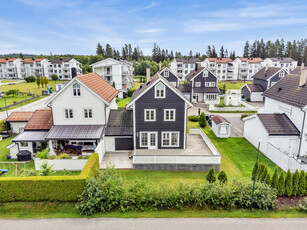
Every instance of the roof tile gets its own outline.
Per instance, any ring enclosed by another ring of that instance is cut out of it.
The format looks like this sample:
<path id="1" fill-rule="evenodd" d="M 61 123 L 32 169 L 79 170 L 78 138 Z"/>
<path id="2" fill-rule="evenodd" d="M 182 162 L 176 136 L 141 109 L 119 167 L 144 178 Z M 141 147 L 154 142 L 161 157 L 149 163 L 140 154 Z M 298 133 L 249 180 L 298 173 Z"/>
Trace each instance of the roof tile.
<path id="1" fill-rule="evenodd" d="M 36 110 L 31 118 L 25 128 L 25 130 L 48 130 L 52 127 L 53 123 L 52 112 L 51 110 Z"/>
<path id="2" fill-rule="evenodd" d="M 5 120 L 8 122 L 26 122 L 30 120 L 34 112 L 28 112 L 14 111 L 16 112 L 12 112 L 8 118 Z"/>

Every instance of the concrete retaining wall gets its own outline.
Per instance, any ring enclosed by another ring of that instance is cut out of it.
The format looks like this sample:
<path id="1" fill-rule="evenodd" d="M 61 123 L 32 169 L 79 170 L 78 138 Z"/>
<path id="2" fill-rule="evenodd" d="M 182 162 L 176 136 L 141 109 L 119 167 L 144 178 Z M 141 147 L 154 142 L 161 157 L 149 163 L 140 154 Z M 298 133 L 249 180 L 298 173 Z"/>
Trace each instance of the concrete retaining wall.
<path id="1" fill-rule="evenodd" d="M 209 171 L 209 170 L 212 166 L 217 173 L 220 169 L 220 164 L 133 164 L 133 168 L 135 169 L 144 170 L 157 170 L 176 171 Z"/>

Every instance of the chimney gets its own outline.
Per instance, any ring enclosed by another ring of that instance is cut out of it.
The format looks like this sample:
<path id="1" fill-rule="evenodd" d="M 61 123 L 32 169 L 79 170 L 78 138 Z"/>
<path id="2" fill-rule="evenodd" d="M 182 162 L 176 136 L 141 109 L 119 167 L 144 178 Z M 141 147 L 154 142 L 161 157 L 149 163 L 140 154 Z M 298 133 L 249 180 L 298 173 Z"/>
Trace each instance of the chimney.
<path id="1" fill-rule="evenodd" d="M 307 69 L 304 69 L 304 63 L 302 63 L 301 70 L 300 80 L 299 83 L 299 87 L 303 87 L 306 83 L 307 79 Z"/>
<path id="2" fill-rule="evenodd" d="M 195 63 L 195 71 L 199 70 L 198 69 L 198 65 L 199 64 Z"/>
<path id="3" fill-rule="evenodd" d="M 161 62 L 159 62 L 159 72 L 161 69 Z"/>
<path id="4" fill-rule="evenodd" d="M 267 72 L 269 67 L 268 68 L 268 64 L 266 64 L 265 68 L 265 72 Z"/>
<path id="5" fill-rule="evenodd" d="M 150 68 L 146 68 L 146 80 L 147 82 L 150 81 Z"/>

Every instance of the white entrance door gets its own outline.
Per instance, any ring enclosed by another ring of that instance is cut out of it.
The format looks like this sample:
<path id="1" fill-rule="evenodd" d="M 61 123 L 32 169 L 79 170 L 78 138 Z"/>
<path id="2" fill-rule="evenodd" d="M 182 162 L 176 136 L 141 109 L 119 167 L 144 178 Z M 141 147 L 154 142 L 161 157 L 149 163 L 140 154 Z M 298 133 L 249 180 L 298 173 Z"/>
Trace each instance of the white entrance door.
<path id="1" fill-rule="evenodd" d="M 157 133 L 155 132 L 149 132 L 148 135 L 148 149 L 157 149 Z"/>

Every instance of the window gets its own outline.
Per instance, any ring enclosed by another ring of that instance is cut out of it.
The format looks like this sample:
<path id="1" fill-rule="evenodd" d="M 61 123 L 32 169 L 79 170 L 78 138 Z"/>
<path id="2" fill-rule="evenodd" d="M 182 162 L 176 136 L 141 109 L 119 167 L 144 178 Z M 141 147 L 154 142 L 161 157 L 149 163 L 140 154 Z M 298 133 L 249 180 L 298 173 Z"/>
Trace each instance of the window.
<path id="1" fill-rule="evenodd" d="M 208 77 L 208 71 L 206 69 L 203 73 L 203 77 Z"/>
<path id="2" fill-rule="evenodd" d="M 74 118 L 73 117 L 73 110 L 71 109 L 65 109 L 65 118 L 70 119 Z"/>
<path id="3" fill-rule="evenodd" d="M 175 117 L 176 111 L 175 109 L 164 109 L 164 121 L 175 121 Z"/>
<path id="4" fill-rule="evenodd" d="M 73 95 L 76 96 L 81 96 L 81 94 L 80 85 L 77 83 L 76 82 L 73 86 Z"/>
<path id="5" fill-rule="evenodd" d="M 148 145 L 148 133 L 142 132 L 140 134 L 141 138 L 140 136 L 140 147 L 147 147 Z"/>
<path id="6" fill-rule="evenodd" d="M 59 73 L 61 73 L 61 70 L 59 70 Z"/>
<path id="7" fill-rule="evenodd" d="M 165 71 L 164 73 L 164 77 L 169 77 L 169 71 Z"/>
<path id="8" fill-rule="evenodd" d="M 201 82 L 195 82 L 195 87 L 201 87 Z"/>
<path id="9" fill-rule="evenodd" d="M 185 68 L 188 68 L 188 64 L 185 64 Z"/>
<path id="10" fill-rule="evenodd" d="M 161 83 L 158 83 L 155 87 L 155 98 L 165 98 L 165 85 Z"/>
<path id="11" fill-rule="evenodd" d="M 282 72 L 279 72 L 279 76 L 280 78 L 284 77 L 284 71 L 280 71 Z"/>
<path id="12" fill-rule="evenodd" d="M 207 100 L 216 100 L 217 99 L 217 95 L 215 94 L 207 94 L 206 96 Z"/>
<path id="13" fill-rule="evenodd" d="M 194 68 L 194 64 L 190 64 L 190 68 L 194 69 L 192 68 Z"/>
<path id="14" fill-rule="evenodd" d="M 179 147 L 179 132 L 162 132 L 162 147 Z"/>
<path id="15" fill-rule="evenodd" d="M 205 87 L 215 87 L 215 82 L 206 82 L 205 85 Z"/>
<path id="16" fill-rule="evenodd" d="M 28 142 L 21 142 L 21 146 L 24 147 L 28 147 Z"/>
<path id="17" fill-rule="evenodd" d="M 61 66 L 62 65 L 58 64 L 58 67 L 61 68 Z"/>
<path id="18" fill-rule="evenodd" d="M 54 73 L 57 73 L 57 70 L 54 70 Z"/>
<path id="19" fill-rule="evenodd" d="M 93 116 L 92 109 L 84 109 L 84 118 L 88 119 L 93 118 Z"/>
<path id="20" fill-rule="evenodd" d="M 188 70 L 185 70 L 185 74 L 188 74 Z"/>
<path id="21" fill-rule="evenodd" d="M 154 109 L 145 109 L 144 112 L 144 120 L 147 121 L 156 121 L 156 110 Z"/>

